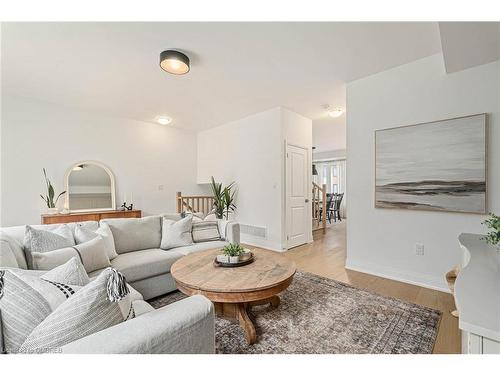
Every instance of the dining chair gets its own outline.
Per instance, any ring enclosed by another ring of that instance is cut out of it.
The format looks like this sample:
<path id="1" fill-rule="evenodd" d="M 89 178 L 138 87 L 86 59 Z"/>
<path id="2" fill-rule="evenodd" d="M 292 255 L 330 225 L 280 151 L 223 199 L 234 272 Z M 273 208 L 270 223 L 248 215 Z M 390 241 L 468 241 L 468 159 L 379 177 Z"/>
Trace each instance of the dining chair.
<path id="1" fill-rule="evenodd" d="M 329 221 L 330 224 L 331 222 L 331 218 L 333 214 L 334 222 L 336 222 L 338 218 L 338 220 L 341 221 L 340 210 L 341 203 L 344 195 L 344 193 L 334 193 L 336 194 L 332 194 L 332 198 L 330 204 L 328 204 L 328 208 L 327 217 Z"/>

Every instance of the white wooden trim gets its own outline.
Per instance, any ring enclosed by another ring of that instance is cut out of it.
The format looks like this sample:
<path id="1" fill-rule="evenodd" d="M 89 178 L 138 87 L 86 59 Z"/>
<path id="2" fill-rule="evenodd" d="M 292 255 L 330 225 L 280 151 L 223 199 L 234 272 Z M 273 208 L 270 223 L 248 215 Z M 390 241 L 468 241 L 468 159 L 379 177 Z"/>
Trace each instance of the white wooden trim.
<path id="1" fill-rule="evenodd" d="M 438 278 L 428 275 L 417 273 L 411 273 L 405 272 L 404 274 L 398 270 L 382 266 L 369 262 L 354 262 L 347 258 L 345 264 L 345 268 L 349 270 L 360 272 L 405 283 L 415 285 L 426 288 L 441 291 L 450 294 L 450 290 L 446 284 L 444 276 L 442 278 Z"/>

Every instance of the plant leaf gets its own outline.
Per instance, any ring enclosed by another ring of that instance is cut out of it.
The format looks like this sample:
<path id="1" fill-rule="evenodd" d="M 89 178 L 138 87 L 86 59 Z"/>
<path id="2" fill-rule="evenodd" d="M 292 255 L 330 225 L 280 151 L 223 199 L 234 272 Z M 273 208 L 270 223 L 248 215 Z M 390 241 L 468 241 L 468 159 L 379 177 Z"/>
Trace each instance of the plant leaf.
<path id="1" fill-rule="evenodd" d="M 58 195 L 56 199 L 55 203 L 56 205 L 58 201 L 61 196 L 67 192 L 65 191 L 62 192 Z"/>

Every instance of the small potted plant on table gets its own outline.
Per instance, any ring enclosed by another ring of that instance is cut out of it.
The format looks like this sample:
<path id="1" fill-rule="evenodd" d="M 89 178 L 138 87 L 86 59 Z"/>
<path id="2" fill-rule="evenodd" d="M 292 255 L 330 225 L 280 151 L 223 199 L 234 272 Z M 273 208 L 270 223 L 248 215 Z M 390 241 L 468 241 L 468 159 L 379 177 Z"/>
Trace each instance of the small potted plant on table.
<path id="1" fill-rule="evenodd" d="M 241 245 L 233 243 L 232 244 L 226 245 L 222 250 L 223 254 L 217 256 L 217 260 L 220 262 L 227 263 L 238 263 L 240 260 L 240 256 L 245 252 L 244 248 Z"/>

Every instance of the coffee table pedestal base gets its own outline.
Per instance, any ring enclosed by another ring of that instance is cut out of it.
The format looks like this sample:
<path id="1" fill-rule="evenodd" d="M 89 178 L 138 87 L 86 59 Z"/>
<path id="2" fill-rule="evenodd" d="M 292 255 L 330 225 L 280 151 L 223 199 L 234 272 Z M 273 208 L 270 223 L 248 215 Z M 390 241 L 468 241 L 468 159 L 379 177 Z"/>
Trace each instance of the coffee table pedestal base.
<path id="1" fill-rule="evenodd" d="M 257 341 L 256 329 L 248 314 L 249 309 L 253 306 L 268 304 L 275 308 L 279 306 L 280 302 L 279 296 L 272 296 L 272 297 L 257 301 L 245 303 L 226 303 L 214 302 L 216 316 L 237 320 L 244 331 L 247 342 L 251 345 Z"/>

